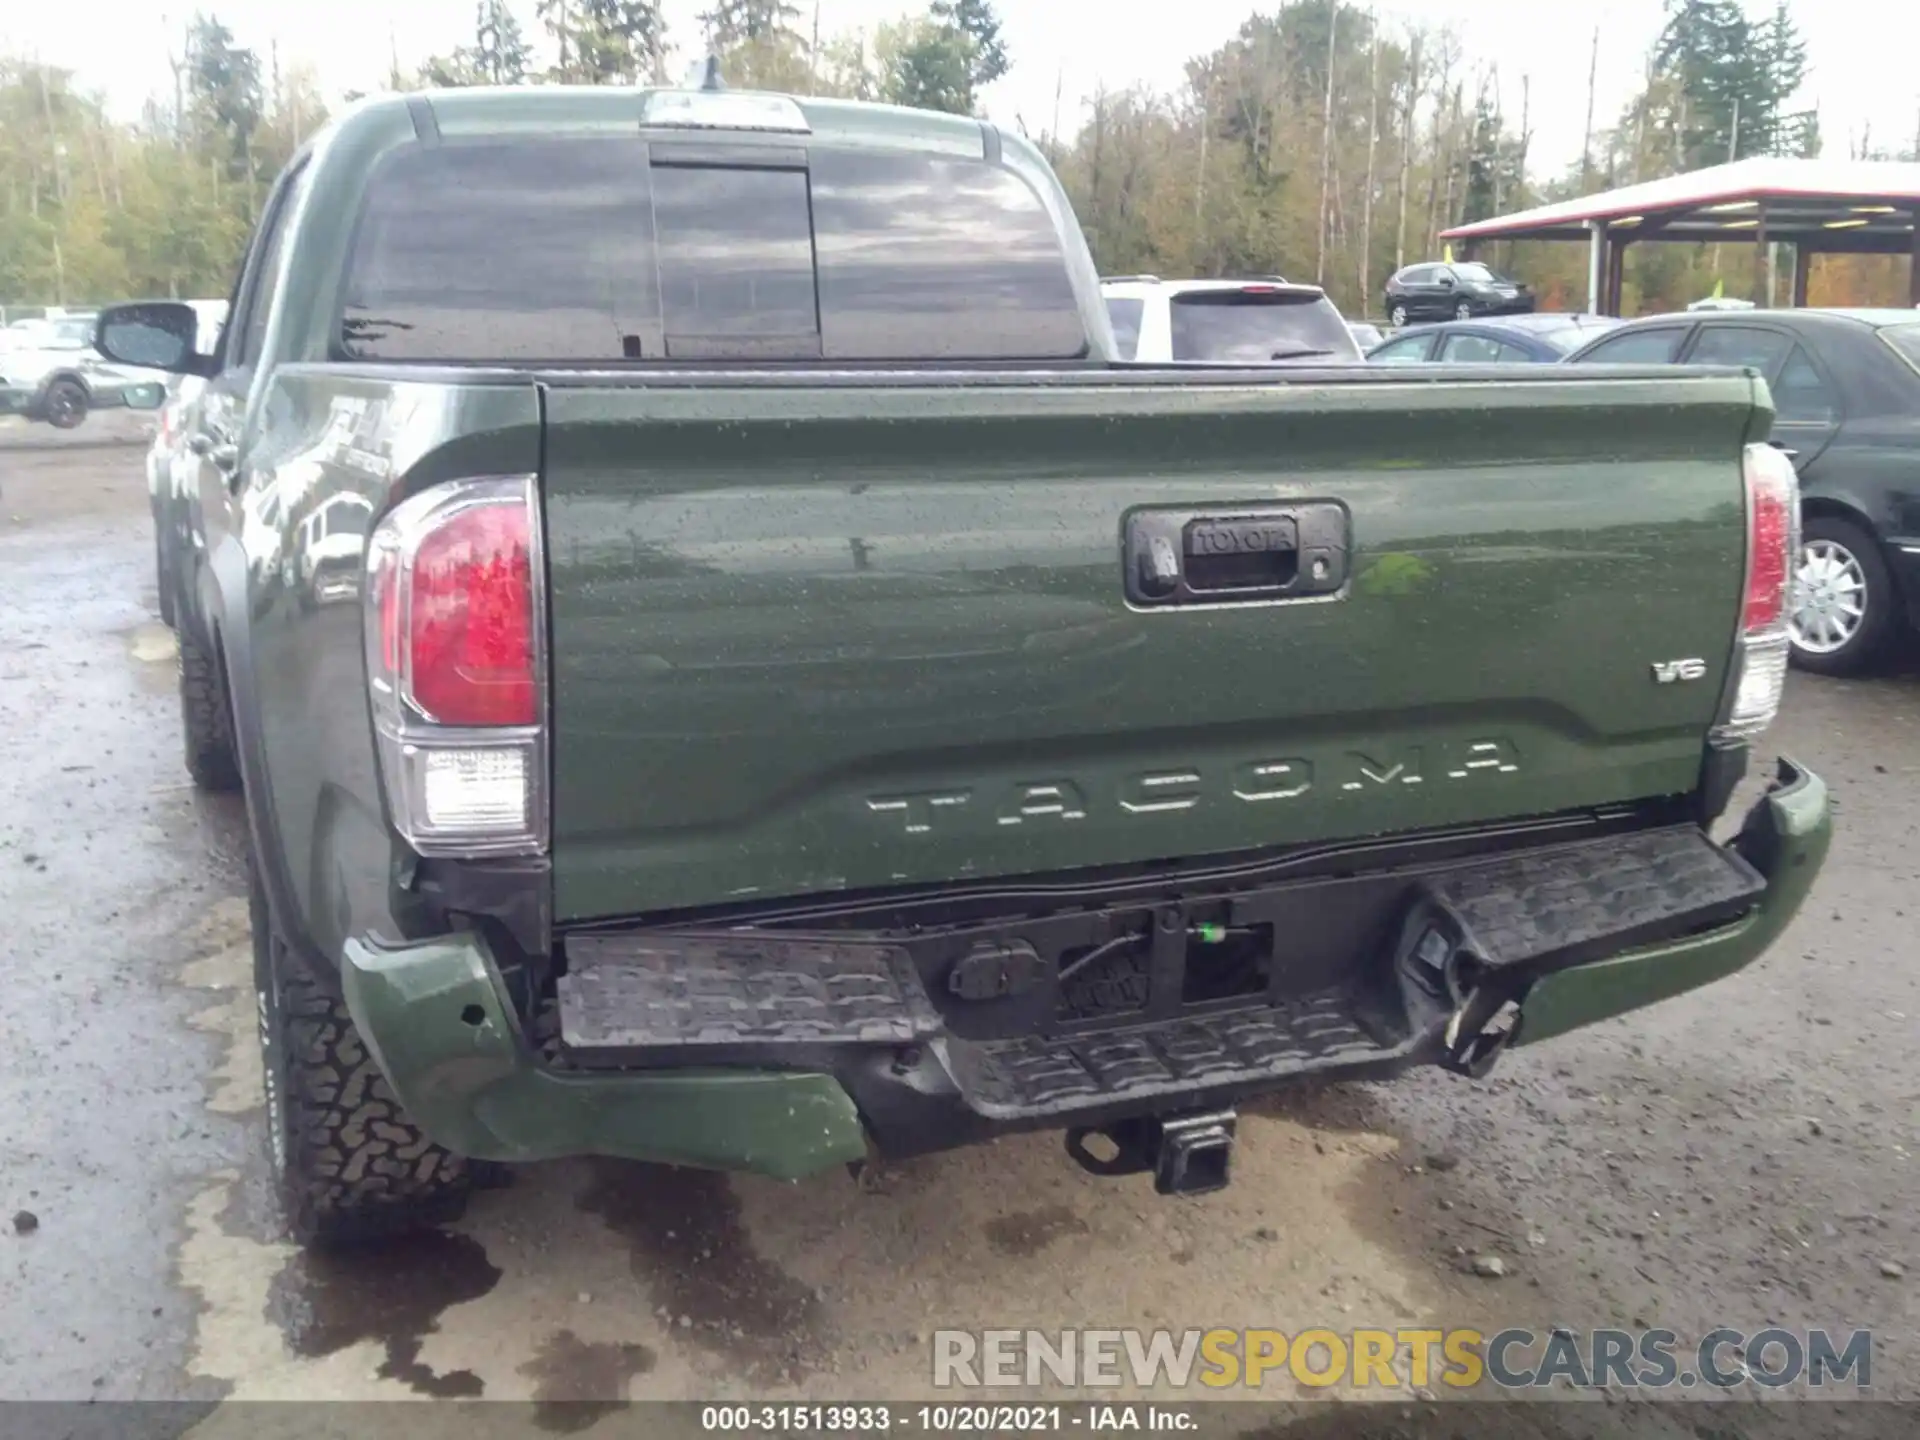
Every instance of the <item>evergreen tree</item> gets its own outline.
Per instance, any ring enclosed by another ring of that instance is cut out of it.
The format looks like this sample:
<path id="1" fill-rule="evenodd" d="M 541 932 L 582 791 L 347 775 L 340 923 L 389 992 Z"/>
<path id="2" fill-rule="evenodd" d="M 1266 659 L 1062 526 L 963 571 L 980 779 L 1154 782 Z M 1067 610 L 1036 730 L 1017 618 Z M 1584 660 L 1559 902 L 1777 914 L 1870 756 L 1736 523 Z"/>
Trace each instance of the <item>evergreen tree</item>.
<path id="1" fill-rule="evenodd" d="M 935 0 L 930 9 L 931 17 L 940 24 L 962 32 L 971 42 L 971 54 L 968 68 L 970 88 L 975 92 L 1004 76 L 1010 67 L 1010 61 L 1001 32 L 1001 23 L 989 0 Z"/>
<path id="2" fill-rule="evenodd" d="M 971 36 L 956 26 L 923 17 L 885 35 L 882 50 L 882 95 L 891 103 L 957 114 L 972 114 L 976 54 Z"/>
<path id="3" fill-rule="evenodd" d="M 518 20 L 505 0 L 479 0 L 476 19 L 476 37 L 473 49 L 474 68 L 488 84 L 507 85 L 521 83 L 527 76 L 531 54 Z"/>
<path id="4" fill-rule="evenodd" d="M 264 103 L 260 65 L 255 51 L 235 45 L 232 33 L 214 17 L 199 14 L 189 28 L 186 70 L 187 104 L 190 130 L 201 144 L 209 144 L 224 152 L 222 156 L 229 179 L 250 181 L 255 173 L 252 161 L 252 140 L 261 122 Z"/>
<path id="5" fill-rule="evenodd" d="M 575 59 L 580 78 L 594 84 L 645 83 L 660 79 L 664 62 L 666 28 L 656 0 L 583 0 L 578 9 L 580 26 L 576 36 Z"/>
<path id="6" fill-rule="evenodd" d="M 788 0 L 714 0 L 713 8 L 701 14 L 699 19 L 711 49 L 719 54 L 743 44 L 789 40 L 797 42 L 799 38 L 792 24 L 800 15 L 799 7 Z"/>
<path id="7" fill-rule="evenodd" d="M 1762 153 L 1810 158 L 1819 154 L 1818 113 L 1810 110 L 1788 110 L 1804 83 L 1808 72 L 1806 46 L 1784 0 L 1767 21 L 1756 29 L 1753 47 L 1756 90 L 1763 99 Z"/>
<path id="8" fill-rule="evenodd" d="M 1674 165 L 1680 169 L 1692 169 L 1760 155 L 1811 155 L 1818 150 L 1817 118 L 1811 112 L 1787 110 L 1807 77 L 1806 47 L 1785 4 L 1779 3 L 1771 17 L 1759 24 L 1751 23 L 1736 0 L 1668 0 L 1668 18 L 1654 53 L 1655 75 L 1672 82 L 1674 102 L 1665 120 L 1674 141 Z"/>

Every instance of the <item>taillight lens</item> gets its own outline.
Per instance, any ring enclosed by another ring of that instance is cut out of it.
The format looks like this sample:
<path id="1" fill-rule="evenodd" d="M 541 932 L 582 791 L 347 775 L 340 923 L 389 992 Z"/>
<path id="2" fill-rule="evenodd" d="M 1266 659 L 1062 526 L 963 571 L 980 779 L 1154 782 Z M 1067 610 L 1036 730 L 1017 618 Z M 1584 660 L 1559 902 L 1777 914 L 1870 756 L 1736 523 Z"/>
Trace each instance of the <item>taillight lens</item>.
<path id="1" fill-rule="evenodd" d="M 1787 612 L 1793 565 L 1793 537 L 1797 507 L 1797 477 L 1788 458 L 1770 446 L 1755 446 L 1746 461 L 1749 559 L 1742 614 L 1742 633 L 1782 626 Z"/>
<path id="2" fill-rule="evenodd" d="M 546 844 L 543 597 L 537 493 L 531 477 L 451 481 L 407 500 L 381 521 L 368 541 L 365 598 L 370 692 L 390 810 L 396 828 L 422 854 L 527 853 L 542 851 Z"/>
<path id="3" fill-rule="evenodd" d="M 1747 554 L 1739 633 L 1735 646 L 1733 694 L 1724 720 L 1713 732 L 1713 743 L 1723 746 L 1745 745 L 1765 730 L 1777 714 L 1784 688 L 1791 639 L 1787 624 L 1800 537 L 1798 477 L 1786 455 L 1768 444 L 1747 445 L 1743 460 L 1747 525 Z"/>
<path id="4" fill-rule="evenodd" d="M 457 511 L 421 538 L 413 556 L 406 639 L 411 658 L 411 698 L 427 717 L 445 725 L 529 725 L 536 722 L 532 583 L 528 509 L 510 499 L 495 503 L 478 503 Z"/>

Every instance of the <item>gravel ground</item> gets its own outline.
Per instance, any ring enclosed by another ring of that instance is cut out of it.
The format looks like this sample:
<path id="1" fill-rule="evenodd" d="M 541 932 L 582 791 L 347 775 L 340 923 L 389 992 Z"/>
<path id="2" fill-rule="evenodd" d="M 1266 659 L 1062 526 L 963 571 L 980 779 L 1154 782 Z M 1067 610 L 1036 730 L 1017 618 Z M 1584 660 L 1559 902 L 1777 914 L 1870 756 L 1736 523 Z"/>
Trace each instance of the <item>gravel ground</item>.
<path id="1" fill-rule="evenodd" d="M 1916 1399 L 1920 1227 L 1912 1201 L 1920 1091 L 1920 996 L 1910 907 L 1920 866 L 1920 669 L 1847 685 L 1796 675 L 1772 742 L 1821 772 L 1840 798 L 1839 838 L 1812 901 L 1763 962 L 1706 992 L 1515 1055 L 1481 1085 L 1429 1072 L 1388 1087 L 1340 1086 L 1282 1096 L 1247 1115 L 1232 1189 L 1200 1200 L 1158 1201 L 1145 1180 L 1096 1181 L 1068 1165 L 1053 1137 L 1033 1136 L 898 1167 L 862 1188 L 836 1172 L 795 1186 L 609 1162 L 544 1165 L 481 1197 L 456 1230 L 364 1261 L 320 1263 L 285 1245 L 264 1175 L 237 806 L 191 792 L 179 763 L 171 636 L 156 622 L 137 419 L 119 415 L 67 435 L 15 424 L 0 437 L 0 970 L 9 982 L 12 1043 L 0 1050 L 0 1210 L 32 1217 L 0 1230 L 0 1397 L 43 1399 L 377 1398 L 420 1394 L 533 1400 L 548 1429 L 580 1430 L 625 1397 L 905 1398 L 929 1394 L 932 1328 L 1227 1326 L 1664 1326 L 1692 1338 L 1716 1327 L 1874 1329 L 1874 1393 Z M 1270 1420 L 1261 1434 L 1761 1434 L 1751 1417 L 1718 1432 L 1690 1405 L 1461 1407 L 1335 1407 Z M 1764 1417 L 1802 1437 L 1871 1424 L 1828 1404 L 1817 1421 Z"/>

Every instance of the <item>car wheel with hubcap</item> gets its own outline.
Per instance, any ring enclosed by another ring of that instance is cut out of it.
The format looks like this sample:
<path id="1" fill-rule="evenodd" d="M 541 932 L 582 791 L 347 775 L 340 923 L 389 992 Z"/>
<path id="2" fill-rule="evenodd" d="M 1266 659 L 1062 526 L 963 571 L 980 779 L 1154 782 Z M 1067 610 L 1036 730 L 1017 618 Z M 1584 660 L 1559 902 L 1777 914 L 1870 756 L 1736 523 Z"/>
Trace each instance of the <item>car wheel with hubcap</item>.
<path id="1" fill-rule="evenodd" d="M 69 430 L 77 427 L 85 420 L 88 410 L 88 396 L 83 386 L 75 380 L 63 378 L 52 382 L 43 398 L 41 408 L 46 422 L 58 429 Z"/>
<path id="2" fill-rule="evenodd" d="M 1471 319 L 1473 313 L 1471 303 L 1462 300 L 1455 306 L 1454 315 L 1456 320 L 1465 321 Z"/>
<path id="3" fill-rule="evenodd" d="M 1391 325 L 1396 328 L 1401 328 L 1405 326 L 1409 318 L 1407 308 L 1404 304 L 1394 304 L 1389 313 L 1389 320 Z"/>
<path id="4" fill-rule="evenodd" d="M 297 1242 L 324 1250 L 374 1243 L 453 1220 L 462 1212 L 475 1178 L 470 1163 L 434 1144 L 406 1118 L 357 1032 L 333 974 L 318 975 L 284 939 L 260 875 L 258 858 L 248 853 L 250 915 L 269 1154 L 289 1229 Z"/>
<path id="5" fill-rule="evenodd" d="M 1836 676 L 1860 674 L 1878 658 L 1892 632 L 1893 613 L 1891 580 L 1877 544 L 1862 527 L 1837 518 L 1813 517 L 1804 523 L 1788 614 L 1792 661 L 1798 669 Z"/>

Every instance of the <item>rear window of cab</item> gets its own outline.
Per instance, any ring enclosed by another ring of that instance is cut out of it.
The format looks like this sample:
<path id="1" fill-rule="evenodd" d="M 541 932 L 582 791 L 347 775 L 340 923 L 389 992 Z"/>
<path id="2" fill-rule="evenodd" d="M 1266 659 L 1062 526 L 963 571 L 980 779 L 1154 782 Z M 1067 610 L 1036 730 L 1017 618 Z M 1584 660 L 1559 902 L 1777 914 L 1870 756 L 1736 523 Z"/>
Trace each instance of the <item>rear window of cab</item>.
<path id="1" fill-rule="evenodd" d="M 480 361 L 757 360 L 930 361 L 1075 359 L 1087 354 L 1087 335 L 1056 227 L 1045 205 L 1021 177 L 1001 166 L 946 156 L 783 144 L 652 143 L 630 135 L 494 138 L 408 146 L 383 160 L 369 183 L 345 278 L 337 353 L 344 359 Z"/>

